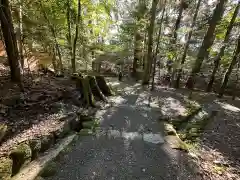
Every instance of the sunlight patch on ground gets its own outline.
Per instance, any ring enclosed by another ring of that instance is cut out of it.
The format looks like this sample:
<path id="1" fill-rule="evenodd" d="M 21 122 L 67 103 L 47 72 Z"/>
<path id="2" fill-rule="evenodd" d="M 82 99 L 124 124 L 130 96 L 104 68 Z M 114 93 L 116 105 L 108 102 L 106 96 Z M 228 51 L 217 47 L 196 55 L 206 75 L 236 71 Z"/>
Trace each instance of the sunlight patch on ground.
<path id="1" fill-rule="evenodd" d="M 120 85 L 120 83 L 118 82 L 109 82 L 109 85 L 113 87 Z"/>
<path id="2" fill-rule="evenodd" d="M 217 104 L 218 104 L 224 109 L 234 112 L 240 112 L 240 109 L 236 107 L 226 103 L 221 102 L 217 102 Z"/>
<path id="3" fill-rule="evenodd" d="M 163 137 L 159 134 L 147 133 L 131 132 L 127 132 L 116 130 L 108 130 L 105 132 L 102 130 L 101 130 L 95 134 L 97 135 L 95 136 L 100 137 L 102 135 L 107 134 L 108 138 L 116 138 L 120 137 L 125 139 L 124 140 L 130 141 L 137 140 L 143 140 L 143 141 L 155 144 L 160 144 L 164 143 L 164 141 Z"/>
<path id="4" fill-rule="evenodd" d="M 148 92 L 144 92 L 140 94 L 139 95 L 139 96 L 136 102 L 136 105 L 148 105 L 149 103 L 149 93 Z"/>
<path id="5" fill-rule="evenodd" d="M 139 90 L 135 87 L 131 86 L 127 87 L 125 87 L 122 91 L 126 94 L 136 94 L 136 91 Z"/>
<path id="6" fill-rule="evenodd" d="M 180 101 L 170 97 L 162 99 L 160 99 L 160 100 L 162 104 L 161 108 L 163 115 L 172 115 L 173 113 L 176 114 L 184 114 L 184 113 L 186 109 L 181 103 Z"/>
<path id="7" fill-rule="evenodd" d="M 115 97 L 110 97 L 109 100 L 111 102 L 115 105 L 117 105 L 125 103 L 127 100 L 123 98 L 120 96 L 113 96 Z"/>

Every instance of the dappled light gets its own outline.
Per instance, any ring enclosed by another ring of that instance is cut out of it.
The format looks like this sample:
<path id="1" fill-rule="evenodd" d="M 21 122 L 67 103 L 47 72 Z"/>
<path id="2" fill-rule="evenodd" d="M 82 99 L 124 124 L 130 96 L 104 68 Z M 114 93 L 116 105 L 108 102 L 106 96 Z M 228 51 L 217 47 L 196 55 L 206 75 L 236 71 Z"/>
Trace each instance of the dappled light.
<path id="1" fill-rule="evenodd" d="M 111 130 L 111 129 L 109 130 L 96 132 L 95 136 L 98 138 L 101 138 L 101 136 L 106 136 L 106 137 L 111 139 L 112 138 L 123 138 L 123 139 L 128 141 L 141 140 L 150 143 L 156 144 L 160 144 L 164 143 L 164 141 L 163 137 L 159 134 L 135 132 L 125 132 L 123 128 L 122 131 L 118 130 Z"/>
<path id="2" fill-rule="evenodd" d="M 57 0 L 46 1 L 15 0 L 5 0 L 0 2 L 0 21 L 1 25 L 0 40 L 0 180 L 86 180 L 90 179 L 139 180 L 240 180 L 240 79 L 240 29 L 239 22 L 240 0 L 181 0 L 177 1 L 161 0 Z"/>

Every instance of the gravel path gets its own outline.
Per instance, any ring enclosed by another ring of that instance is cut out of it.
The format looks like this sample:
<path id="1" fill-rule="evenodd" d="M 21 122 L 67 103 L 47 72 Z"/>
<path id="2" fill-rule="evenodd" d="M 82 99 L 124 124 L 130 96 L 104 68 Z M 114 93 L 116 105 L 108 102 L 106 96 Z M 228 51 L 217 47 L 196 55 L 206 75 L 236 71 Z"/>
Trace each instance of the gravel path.
<path id="1" fill-rule="evenodd" d="M 156 121 L 159 115 L 158 111 L 141 104 L 136 104 L 140 95 L 127 95 L 123 97 L 124 101 L 120 104 L 116 104 L 102 113 L 101 117 L 102 119 L 100 129 L 96 135 L 83 137 L 73 145 L 71 152 L 68 153 L 60 163 L 58 170 L 54 177 L 46 178 L 49 180 L 88 180 L 92 179 L 101 180 L 152 180 L 188 180 L 197 179 L 194 172 L 190 167 L 185 156 L 182 152 L 174 150 L 169 147 L 164 143 L 162 126 Z"/>

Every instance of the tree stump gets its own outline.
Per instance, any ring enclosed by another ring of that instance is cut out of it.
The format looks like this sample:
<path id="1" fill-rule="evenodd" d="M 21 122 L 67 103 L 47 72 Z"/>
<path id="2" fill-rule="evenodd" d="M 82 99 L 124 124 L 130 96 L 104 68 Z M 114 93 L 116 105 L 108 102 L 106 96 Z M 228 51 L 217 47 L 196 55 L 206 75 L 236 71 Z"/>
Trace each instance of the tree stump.
<path id="1" fill-rule="evenodd" d="M 106 82 L 104 77 L 102 76 L 95 76 L 97 83 L 98 86 L 102 92 L 105 96 L 111 96 L 112 94 L 110 87 L 108 86 Z"/>
<path id="2" fill-rule="evenodd" d="M 89 81 L 88 77 L 82 78 L 84 77 L 77 77 L 76 82 L 76 88 L 80 91 L 81 97 L 81 98 L 86 106 L 94 106 L 92 107 L 96 106 L 94 104 L 94 98 L 91 90 Z"/>
<path id="3" fill-rule="evenodd" d="M 89 83 L 92 93 L 94 96 L 96 98 L 103 101 L 107 101 L 106 98 L 99 87 L 95 78 L 96 77 L 90 76 L 88 76 Z"/>

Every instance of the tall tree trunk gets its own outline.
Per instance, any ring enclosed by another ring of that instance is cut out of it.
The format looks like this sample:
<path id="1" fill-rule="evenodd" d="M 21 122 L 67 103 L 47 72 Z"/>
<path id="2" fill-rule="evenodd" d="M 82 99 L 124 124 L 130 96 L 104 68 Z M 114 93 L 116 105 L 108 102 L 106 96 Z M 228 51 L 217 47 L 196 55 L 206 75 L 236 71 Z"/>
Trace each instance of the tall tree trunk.
<path id="1" fill-rule="evenodd" d="M 234 56 L 228 68 L 225 73 L 221 86 L 219 92 L 219 97 L 222 97 L 224 93 L 226 87 L 230 76 L 232 72 L 233 68 L 237 62 L 240 57 L 239 58 L 240 54 L 240 37 L 239 35 L 237 44 L 234 54 Z"/>
<path id="2" fill-rule="evenodd" d="M 173 38 L 171 42 L 172 45 L 175 45 L 177 40 L 177 32 L 180 26 L 181 19 L 182 17 L 183 11 L 187 6 L 185 2 L 183 1 L 185 0 L 181 0 L 179 9 L 178 14 L 177 20 L 176 20 L 174 29 Z"/>
<path id="3" fill-rule="evenodd" d="M 23 49 L 23 20 L 22 3 L 23 3 L 22 0 L 19 0 L 19 13 L 18 26 L 18 30 L 17 32 L 18 36 L 17 40 L 18 39 L 19 55 L 21 66 L 23 71 L 24 69 L 24 64 Z"/>
<path id="4" fill-rule="evenodd" d="M 171 51 L 176 52 L 177 35 L 177 32 L 180 27 L 181 20 L 184 9 L 187 8 L 187 5 L 184 0 L 181 0 L 180 3 L 178 14 L 177 21 L 176 19 L 174 30 L 173 37 L 171 41 L 171 49 L 170 49 Z M 173 68 L 171 80 L 174 81 L 174 79 L 176 71 L 176 66 L 173 67 Z M 177 58 L 175 55 L 175 61 L 176 61 L 176 57 Z M 174 62 L 175 65 L 177 62 Z M 175 54 L 177 53 L 173 53 Z"/>
<path id="5" fill-rule="evenodd" d="M 212 17 L 209 22 L 209 26 L 207 31 L 204 37 L 204 39 L 201 46 L 191 72 L 191 74 L 188 79 L 186 85 L 189 89 L 193 89 L 194 87 L 195 81 L 195 77 L 198 72 L 200 72 L 200 71 L 202 64 L 203 61 L 208 55 L 209 48 L 211 47 L 214 41 L 215 37 L 214 33 L 216 28 L 216 26 L 221 19 L 223 14 L 224 8 L 224 6 L 227 1 L 228 0 L 219 0 L 213 13 Z M 192 84 L 191 85 L 191 86 L 188 85 Z"/>
<path id="6" fill-rule="evenodd" d="M 75 31 L 75 35 L 73 43 L 73 53 L 71 61 L 72 65 L 72 70 L 74 74 L 76 71 L 76 47 L 79 31 L 79 26 L 81 15 L 81 2 L 82 1 L 78 0 L 78 10 L 76 22 Z"/>
<path id="7" fill-rule="evenodd" d="M 72 42 L 71 27 L 71 20 L 70 22 L 71 16 L 70 17 L 71 7 L 71 3 L 70 1 L 72 0 L 67 0 L 67 5 L 66 3 L 67 9 L 66 15 L 67 19 L 67 25 L 68 31 L 67 35 L 68 45 L 69 52 L 71 60 L 72 60 L 73 56 L 72 58 L 73 54 L 71 53 L 73 53 L 72 48 L 72 44 L 73 46 Z M 75 69 L 75 64 L 72 64 L 72 69 Z"/>
<path id="8" fill-rule="evenodd" d="M 133 72 L 132 72 L 134 77 L 135 77 L 138 63 L 139 61 L 139 56 L 140 48 L 139 41 L 141 40 L 141 36 L 139 32 L 137 31 L 135 32 L 134 41 L 134 53 L 133 68 Z"/>
<path id="9" fill-rule="evenodd" d="M 154 0 L 152 1 L 151 16 L 150 23 L 148 31 L 148 49 L 147 60 L 145 64 L 145 68 L 143 80 L 142 84 L 149 84 L 151 68 L 152 68 L 152 61 L 153 53 L 152 55 L 153 45 L 153 34 L 155 22 L 156 15 L 156 11 L 157 5 L 159 1 L 160 0 Z"/>
<path id="10" fill-rule="evenodd" d="M 231 32 L 236 18 L 239 10 L 240 5 L 240 1 L 239 1 L 237 6 L 236 7 L 231 20 L 228 26 L 227 31 L 225 35 L 225 36 L 222 47 L 221 47 L 220 51 L 216 57 L 215 56 L 214 63 L 214 68 L 209 81 L 206 91 L 209 92 L 213 89 L 212 88 L 215 78 L 215 75 L 218 69 L 221 59 L 224 54 L 225 49 L 227 46 L 228 40 L 229 42 L 230 34 Z"/>
<path id="11" fill-rule="evenodd" d="M 155 54 L 153 58 L 154 62 L 153 65 L 153 69 L 152 73 L 153 72 L 152 76 L 152 80 L 151 89 L 153 92 L 154 88 L 154 82 L 156 70 L 156 65 L 157 57 L 159 49 L 160 40 L 162 29 L 163 20 L 165 12 L 165 4 L 164 2 L 164 7 L 162 13 L 161 19 L 160 21 L 160 25 L 157 38 L 157 43 L 155 51 Z"/>
<path id="12" fill-rule="evenodd" d="M 89 28 L 89 33 L 92 38 L 93 36 L 93 28 L 91 28 L 93 27 Z M 91 51 L 91 60 L 95 59 L 94 58 L 94 54 L 95 55 L 93 48 Z M 89 20 L 88 24 L 91 26 L 92 24 L 92 20 Z"/>
<path id="13" fill-rule="evenodd" d="M 141 56 L 140 55 L 142 46 L 141 48 L 141 46 L 142 38 L 140 30 L 138 23 L 143 19 L 146 13 L 147 8 L 146 4 L 146 0 L 139 0 L 138 3 L 137 8 L 136 12 L 137 11 L 135 15 L 136 15 L 136 28 L 134 36 L 134 58 L 132 66 L 132 75 L 137 78 L 136 73 Z"/>
<path id="14" fill-rule="evenodd" d="M 177 74 L 177 76 L 174 86 L 175 88 L 179 88 L 180 81 L 182 73 L 182 67 L 185 62 L 186 57 L 190 42 L 193 31 L 193 29 L 195 25 L 198 13 L 200 6 L 202 0 L 198 0 L 198 1 L 194 15 L 190 30 L 187 37 L 187 41 L 185 45 L 183 54 L 181 60 L 181 64 L 179 70 Z"/>
<path id="15" fill-rule="evenodd" d="M 144 41 L 142 53 L 143 53 L 142 56 L 142 68 L 144 71 L 144 67 L 146 56 L 146 50 L 147 38 L 147 34 L 145 31 L 144 36 Z"/>
<path id="16" fill-rule="evenodd" d="M 238 88 L 239 81 L 239 77 L 240 65 L 240 58 L 238 58 L 237 66 L 237 70 L 236 79 L 234 85 L 232 97 L 232 100 L 235 100 L 236 96 L 236 92 Z"/>
<path id="17" fill-rule="evenodd" d="M 0 16 L 1 26 L 5 43 L 7 54 L 11 72 L 11 80 L 18 83 L 21 89 L 22 90 L 23 90 L 21 77 L 20 68 L 19 57 L 16 38 L 14 31 L 13 23 L 12 22 L 12 18 L 9 6 L 9 4 L 8 0 L 3 0 L 1 1 L 0 2 Z"/>
<path id="18" fill-rule="evenodd" d="M 53 36 L 56 49 L 59 59 L 60 72 L 62 75 L 63 71 L 63 66 L 61 53 L 59 45 L 57 40 L 57 36 L 54 28 L 50 21 L 44 8 L 45 7 L 43 7 L 41 2 L 39 2 L 40 7 L 42 12 L 43 12 L 43 15 L 46 20 L 48 24 L 48 26 Z"/>
<path id="19" fill-rule="evenodd" d="M 55 72 L 57 72 L 58 68 L 57 70 L 57 64 L 56 57 L 55 48 L 53 45 L 52 52 L 53 56 L 51 57 L 53 57 L 52 62 L 53 67 Z"/>

